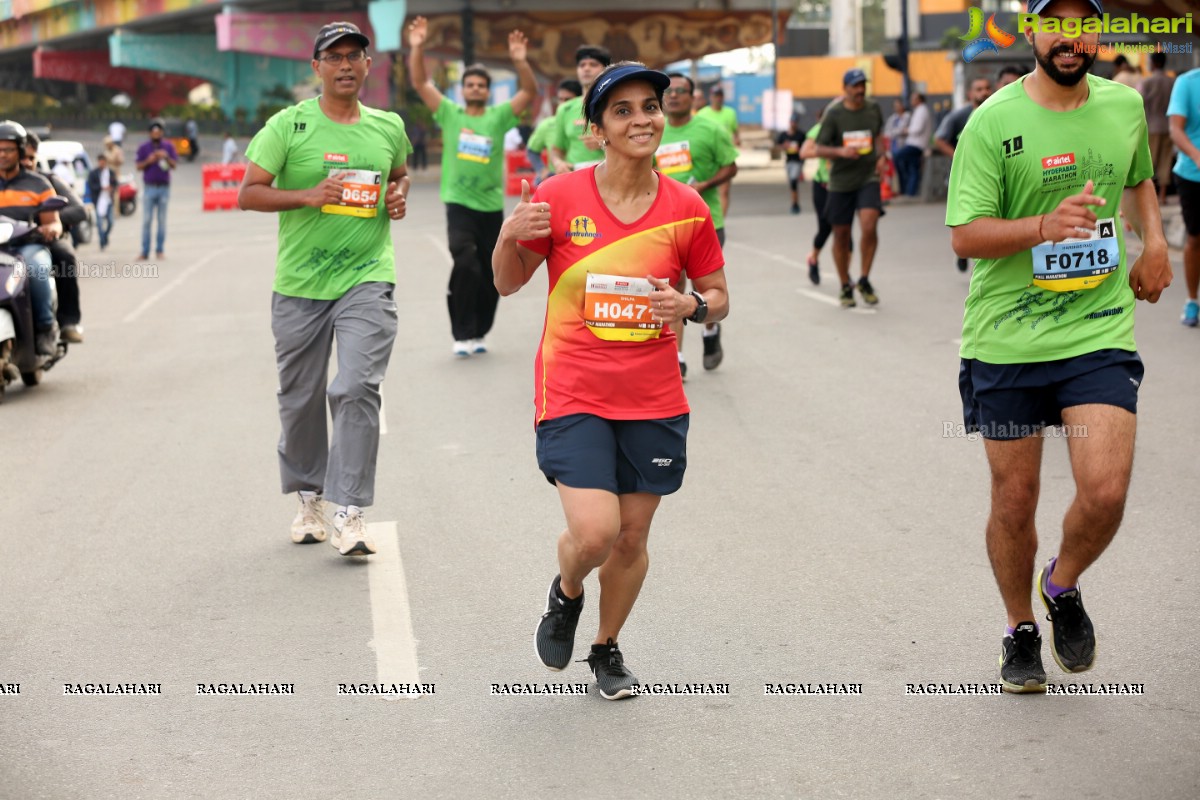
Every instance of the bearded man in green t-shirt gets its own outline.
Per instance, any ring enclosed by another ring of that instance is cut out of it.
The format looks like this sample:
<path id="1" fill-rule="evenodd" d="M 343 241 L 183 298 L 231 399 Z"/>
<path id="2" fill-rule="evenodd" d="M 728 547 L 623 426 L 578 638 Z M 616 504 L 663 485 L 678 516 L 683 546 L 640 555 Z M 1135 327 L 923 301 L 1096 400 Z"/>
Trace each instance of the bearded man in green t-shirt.
<path id="1" fill-rule="evenodd" d="M 491 259 L 503 220 L 504 157 L 503 142 L 506 132 L 519 124 L 519 117 L 537 95 L 536 80 L 527 59 L 527 38 L 516 29 L 508 37 L 509 54 L 518 76 L 519 88 L 512 100 L 489 107 L 491 76 L 480 64 L 465 69 L 461 81 L 465 107 L 446 98 L 429 77 L 424 62 L 424 49 L 428 36 L 428 20 L 418 15 L 408 27 L 410 81 L 442 130 L 443 149 L 440 197 L 446 207 L 448 244 L 453 263 L 447 297 L 455 357 L 486 353 L 485 337 L 493 325 L 499 297 L 493 282 Z"/>
<path id="2" fill-rule="evenodd" d="M 1000 658 L 1001 684 L 1010 692 L 1046 691 L 1040 633 L 1032 610 L 1031 587 L 1038 544 L 1035 523 L 1045 427 L 1063 425 L 1077 492 L 1064 520 L 1061 545 L 1036 578 L 1036 589 L 1053 625 L 1052 654 L 1064 672 L 1082 672 L 1094 665 L 1096 633 L 1083 605 L 1077 579 L 1108 547 L 1123 517 L 1133 458 L 1138 390 L 1144 374 L 1133 336 L 1135 299 L 1156 302 L 1173 277 L 1159 214 L 1141 98 L 1134 89 L 1089 74 L 1100 34 L 1078 35 L 1025 31 L 1037 61 L 1034 72 L 996 92 L 969 117 L 952 165 L 946 220 L 957 256 L 976 259 L 964 316 L 959 381 L 967 432 L 981 432 L 991 471 L 991 510 L 986 531 L 987 549 L 1008 617 Z M 1103 13 L 1100 0 L 1030 0 L 1027 11 L 1066 28 Z M 1131 266 L 1126 257 L 1121 210 L 1145 246 Z"/>
<path id="3" fill-rule="evenodd" d="M 301 506 L 291 526 L 292 541 L 302 545 L 326 540 L 325 498 L 336 505 L 331 543 L 344 557 L 376 553 L 362 510 L 373 503 L 380 423 L 381 390 L 397 329 L 395 262 L 389 222 L 404 218 L 409 182 L 405 165 L 412 148 L 398 115 L 361 105 L 358 97 L 371 65 L 368 38 L 351 22 L 334 22 L 322 28 L 315 39 L 312 68 L 323 84 L 321 95 L 274 114 L 245 151 L 249 164 L 237 201 L 242 209 L 280 213 L 272 318 L 279 382 L 278 399 L 282 430 L 278 448 L 283 492 L 299 492 Z M 327 387 L 328 360 L 336 338 L 339 372 Z M 326 433 L 326 399 L 334 422 L 331 442 Z"/>

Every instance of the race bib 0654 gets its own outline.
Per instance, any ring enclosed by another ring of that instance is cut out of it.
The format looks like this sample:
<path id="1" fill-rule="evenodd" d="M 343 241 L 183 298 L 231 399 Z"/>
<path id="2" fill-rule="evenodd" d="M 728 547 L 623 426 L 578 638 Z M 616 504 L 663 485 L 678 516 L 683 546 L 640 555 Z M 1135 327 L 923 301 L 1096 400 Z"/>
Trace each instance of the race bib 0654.
<path id="1" fill-rule="evenodd" d="M 332 171 L 331 176 L 343 181 L 343 190 L 341 204 L 326 204 L 320 209 L 323 213 L 353 216 L 363 218 L 375 218 L 380 197 L 381 185 L 381 173 L 376 171 L 361 170 Z"/>

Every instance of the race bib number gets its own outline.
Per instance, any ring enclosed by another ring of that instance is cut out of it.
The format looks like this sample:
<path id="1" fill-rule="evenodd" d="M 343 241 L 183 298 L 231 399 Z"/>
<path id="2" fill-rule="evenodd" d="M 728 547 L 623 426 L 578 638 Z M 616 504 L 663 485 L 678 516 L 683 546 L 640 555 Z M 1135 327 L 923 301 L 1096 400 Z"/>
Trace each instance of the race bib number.
<path id="1" fill-rule="evenodd" d="M 323 213 L 353 216 L 363 218 L 375 218 L 380 197 L 381 185 L 381 173 L 376 171 L 358 170 L 332 171 L 330 176 L 343 181 L 343 190 L 341 204 L 326 204 L 320 209 Z"/>
<path id="2" fill-rule="evenodd" d="M 634 278 L 588 273 L 584 299 L 584 319 L 587 326 L 595 336 L 606 341 L 638 342 L 659 337 L 663 324 L 652 319 L 649 295 L 653 288 L 652 284 L 644 278 Z"/>
<path id="3" fill-rule="evenodd" d="M 1116 233 L 1117 220 L 1113 218 L 1097 220 L 1096 226 L 1089 237 L 1069 238 L 1055 244 L 1045 242 L 1032 249 L 1033 268 L 1033 283 L 1042 288 L 1059 292 L 1093 289 L 1119 268 L 1119 248 Z"/>
<path id="4" fill-rule="evenodd" d="M 466 130 L 462 130 L 460 134 L 458 143 L 457 158 L 463 160 L 484 164 L 490 163 L 493 145 L 493 140 L 489 137 Z"/>
<path id="5" fill-rule="evenodd" d="M 656 160 L 660 171 L 667 175 L 674 175 L 691 172 L 693 165 L 689 142 L 684 141 L 661 145 L 656 153 Z"/>
<path id="6" fill-rule="evenodd" d="M 859 130 L 857 131 L 848 131 L 843 133 L 843 147 L 854 147 L 860 155 L 870 154 L 873 148 L 873 138 L 871 130 Z"/>

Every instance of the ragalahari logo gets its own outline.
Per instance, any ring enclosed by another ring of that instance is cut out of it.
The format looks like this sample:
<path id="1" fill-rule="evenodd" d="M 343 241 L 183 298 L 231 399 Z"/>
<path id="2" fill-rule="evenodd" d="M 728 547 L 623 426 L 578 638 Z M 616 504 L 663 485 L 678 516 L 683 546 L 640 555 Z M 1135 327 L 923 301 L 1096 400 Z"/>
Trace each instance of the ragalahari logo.
<path id="1" fill-rule="evenodd" d="M 983 20 L 983 11 L 977 7 L 970 7 L 969 12 L 970 25 L 968 34 L 959 38 L 970 42 L 963 48 L 963 61 L 968 64 L 981 54 L 988 51 L 997 52 L 1002 48 L 1006 48 L 1012 45 L 1016 40 L 1015 36 L 1004 31 L 998 27 L 995 21 L 995 13 L 989 16 L 985 26 Z"/>

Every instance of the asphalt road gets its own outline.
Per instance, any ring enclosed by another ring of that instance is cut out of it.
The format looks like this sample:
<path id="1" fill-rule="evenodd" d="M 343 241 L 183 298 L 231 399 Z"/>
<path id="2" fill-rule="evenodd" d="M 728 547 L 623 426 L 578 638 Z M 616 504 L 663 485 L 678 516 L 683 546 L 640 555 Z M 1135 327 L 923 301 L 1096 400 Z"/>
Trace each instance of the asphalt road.
<path id="1" fill-rule="evenodd" d="M 642 683 L 728 685 L 728 694 L 649 696 L 611 704 L 596 695 L 493 695 L 493 685 L 589 683 L 584 663 L 550 674 L 535 661 L 532 641 L 563 520 L 556 495 L 537 471 L 532 426 L 532 367 L 544 309 L 544 276 L 502 304 L 488 355 L 454 361 L 444 299 L 448 271 L 443 212 L 432 177 L 418 176 L 406 221 L 394 225 L 401 327 L 384 390 L 387 427 L 379 456 L 378 502 L 367 514 L 386 551 L 367 561 L 340 558 L 329 545 L 294 546 L 287 535 L 296 500 L 278 494 L 276 388 L 269 310 L 276 220 L 263 214 L 200 211 L 197 164 L 182 167 L 172 200 L 167 255 L 154 275 L 83 280 L 85 341 L 33 391 L 14 386 L 0 410 L 6 480 L 0 512 L 0 706 L 0 798 L 582 797 L 913 798 L 1193 798 L 1200 795 L 1200 731 L 1193 646 L 1200 568 L 1195 487 L 1200 334 L 1178 325 L 1182 276 L 1160 305 L 1138 307 L 1138 343 L 1147 365 L 1134 480 L 1123 530 L 1082 584 L 1101 644 L 1094 671 L 1066 677 L 1043 651 L 1054 684 L 1144 684 L 1141 696 L 909 695 L 910 684 L 994 684 L 1004 617 L 982 543 L 989 487 L 981 442 L 944 434 L 960 421 L 957 344 L 967 278 L 955 271 L 940 206 L 897 206 L 881 222 L 877 312 L 839 310 L 827 255 L 821 287 L 810 287 L 802 263 L 816 225 L 807 196 L 802 216 L 790 216 L 781 172 L 747 173 L 735 188 L 726 249 L 733 311 L 724 328 L 726 362 L 712 374 L 700 369 L 700 339 L 689 329 L 690 467 L 683 491 L 663 502 L 651 538 L 652 570 L 620 645 Z M 1039 563 L 1055 553 L 1061 517 L 1073 493 L 1064 440 L 1049 441 L 1044 468 Z M 138 251 L 139 217 L 119 219 L 110 251 L 84 248 L 84 262 L 122 269 Z M 339 694 L 339 683 L 432 683 L 433 692 L 405 700 Z M 294 695 L 199 696 L 197 683 L 292 684 Z M 160 684 L 161 695 L 65 695 L 64 684 Z M 835 684 L 860 694 L 766 695 L 766 684 Z M 580 622 L 579 658 L 597 622 L 593 599 Z"/>

